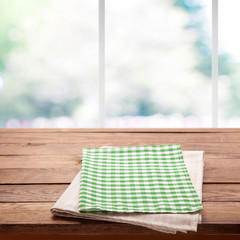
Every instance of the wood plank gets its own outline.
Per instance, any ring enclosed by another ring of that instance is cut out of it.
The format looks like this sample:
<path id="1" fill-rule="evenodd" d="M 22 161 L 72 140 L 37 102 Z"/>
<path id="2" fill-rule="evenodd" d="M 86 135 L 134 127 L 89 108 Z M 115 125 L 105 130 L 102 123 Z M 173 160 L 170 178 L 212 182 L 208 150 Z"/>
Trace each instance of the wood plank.
<path id="1" fill-rule="evenodd" d="M 231 132 L 235 133 L 236 132 L 240 132 L 240 128 L 16 128 L 12 129 L 8 128 L 9 129 L 0 128 L 0 133 L 5 132 L 30 132 L 34 133 L 41 132 L 61 132 L 59 133 L 68 132 L 72 132 L 70 133 L 79 132 L 92 132 L 96 133 L 109 132 L 131 132 L 129 133 L 136 132 L 152 132 L 150 133 L 157 132 L 205 132 L 209 133 L 210 132 Z"/>
<path id="2" fill-rule="evenodd" d="M 203 201 L 212 202 L 227 201 L 232 202 L 236 201 L 240 202 L 240 184 L 204 184 L 203 187 Z"/>
<path id="3" fill-rule="evenodd" d="M 219 153 L 221 154 L 216 153 L 210 154 L 212 153 L 204 153 L 204 159 L 227 159 L 225 160 L 234 159 L 239 160 L 240 158 L 240 153 Z"/>
<path id="4" fill-rule="evenodd" d="M 80 165 L 79 167 L 71 168 L 33 168 L 35 169 L 28 168 L 24 169 L 26 168 L 16 169 L 18 168 L 10 169 L 1 169 L 0 172 L 0 184 L 20 184 L 25 183 L 23 184 L 29 183 L 27 184 L 34 183 L 70 183 L 73 179 L 76 174 L 80 171 Z"/>
<path id="5" fill-rule="evenodd" d="M 45 202 L 56 201 L 66 189 L 69 185 L 70 184 L 55 184 L 51 185 L 45 184 L 42 185 L 40 184 L 36 185 L 0 185 L 0 202 L 32 202 Z"/>
<path id="6" fill-rule="evenodd" d="M 74 219 L 62 218 L 54 217 L 50 210 L 54 203 L 55 202 L 34 203 L 30 202 L 32 203 L 0 203 L 0 224 L 80 224 L 81 226 L 81 222 L 79 223 L 78 219 Z"/>
<path id="7" fill-rule="evenodd" d="M 81 166 L 81 155 L 37 155 L 33 156 L 0 156 L 0 169 L 3 168 L 68 168 L 77 167 Z"/>
<path id="8" fill-rule="evenodd" d="M 45 143 L 90 143 L 107 142 L 111 142 L 113 137 L 116 134 L 112 133 L 91 133 L 93 132 L 85 133 L 80 133 L 82 132 L 77 133 L 63 132 L 64 133 L 54 132 L 45 133 L 39 132 L 35 133 L 29 132 L 24 133 L 6 132 L 2 132 L 4 133 L 0 133 L 0 143 L 40 143 L 38 144 Z M 115 133 L 118 135 L 122 135 L 122 133 Z M 128 136 L 129 134 L 130 133 L 125 134 Z"/>
<path id="9" fill-rule="evenodd" d="M 10 184 L 33 183 L 70 183 L 81 167 L 79 159 L 71 165 L 71 163 L 68 164 L 64 161 L 68 159 L 63 158 L 62 161 L 65 162 L 61 165 L 60 161 L 58 163 L 58 157 L 53 162 L 57 162 L 55 166 L 51 163 L 47 163 L 48 159 L 53 160 L 50 158 L 46 158 L 44 162 L 40 162 L 36 163 L 37 166 L 41 166 L 41 168 L 33 167 L 34 163 L 33 157 L 26 168 L 0 168 L 0 184 Z M 240 176 L 239 172 L 240 166 L 240 159 L 208 159 L 205 161 L 204 172 L 204 183 L 240 183 Z M 23 166 L 26 166 L 28 163 L 24 160 Z M 4 162 L 0 164 L 4 167 Z M 40 164 L 45 164 L 45 162 L 47 167 Z M 6 165 L 6 161 L 4 161 Z"/>
<path id="10" fill-rule="evenodd" d="M 204 183 L 240 183 L 240 160 L 235 160 L 215 159 L 213 160 L 209 160 L 204 162 Z"/>
<path id="11" fill-rule="evenodd" d="M 197 133 L 188 133 L 190 132 L 174 133 L 169 132 L 157 133 L 159 132 L 151 133 L 146 132 L 140 133 L 136 132 L 130 133 L 117 133 L 105 132 L 101 133 L 83 132 L 65 132 L 61 133 L 57 132 L 46 132 L 48 133 L 38 132 L 34 133 L 30 132 L 2 132 L 0 135 L 0 143 L 85 143 L 110 142 L 114 139 L 118 139 L 118 141 L 127 141 L 133 144 L 139 144 L 143 142 L 145 144 L 154 144 L 159 142 L 184 143 L 213 142 L 240 142 L 240 133 Z"/>
<path id="12" fill-rule="evenodd" d="M 61 154 L 80 155 L 82 151 L 82 148 L 87 147 L 113 146 L 128 146 L 135 145 L 128 142 L 119 142 L 118 139 L 113 139 L 112 142 L 90 143 L 76 144 L 78 143 L 66 144 L 34 144 L 30 143 L 26 144 L 0 144 L 0 155 L 54 155 Z M 240 153 L 240 143 L 211 143 L 205 142 L 207 143 L 181 143 L 181 147 L 183 151 L 196 151 L 198 150 L 205 151 L 206 154 L 220 154 L 224 153 L 225 154 Z M 158 144 L 171 144 L 168 142 L 158 142 Z M 141 145 L 147 145 L 145 144 L 138 144 Z"/>
<path id="13" fill-rule="evenodd" d="M 29 144 L 0 144 L 0 155 L 4 156 L 5 155 L 55 155 L 62 154 L 77 155 L 81 155 L 82 151 L 82 148 L 87 147 L 99 147 L 103 145 L 101 144 L 93 144 L 95 143 L 87 144 L 37 144 L 27 143 Z M 110 143 L 107 144 L 110 145 Z"/>
<path id="14" fill-rule="evenodd" d="M 81 164 L 81 155 L 27 155 L 23 156 L 19 155 L 6 155 L 4 156 L 0 156 L 0 169 L 3 168 L 56 168 L 60 167 L 60 168 L 80 166 Z M 221 164 L 227 163 L 224 165 L 232 165 L 236 168 L 238 168 L 240 163 L 240 153 L 238 157 L 238 155 L 231 154 L 227 155 L 226 154 L 223 156 L 227 158 L 222 158 L 218 155 L 210 154 L 204 154 L 204 159 L 205 165 L 209 163 L 210 163 L 210 165 L 217 163 L 223 165 Z"/>
<path id="15" fill-rule="evenodd" d="M 144 240 L 148 239 L 155 240 L 165 240 L 167 235 L 163 233 L 146 228 L 129 224 L 111 223 L 91 220 L 91 224 L 86 220 L 82 220 L 82 223 L 79 227 L 79 224 L 75 225 L 55 224 L 48 225 L 40 224 L 25 224 L 21 225 L 15 224 L 4 224 L 0 225 L 0 239 L 17 240 L 17 239 L 21 240 L 26 239 L 30 240 L 34 239 L 61 240 L 73 239 L 80 240 L 111 240 L 113 239 L 118 240 L 122 239 L 129 240 Z M 178 232 L 176 235 L 171 235 L 171 239 L 182 240 L 202 240 L 203 237 L 206 240 L 225 240 L 227 236 L 232 240 L 239 240 L 240 226 L 236 224 L 200 224 L 198 227 L 197 232 L 192 232 L 190 231 L 186 234 Z"/>
<path id="16" fill-rule="evenodd" d="M 0 203 L 0 223 L 3 224 L 65 224 L 82 224 L 78 219 L 53 217 L 49 209 L 53 206 L 53 202 L 34 203 Z M 240 202 L 204 202 L 203 205 L 204 208 L 202 218 L 202 224 L 240 224 Z"/>
<path id="17" fill-rule="evenodd" d="M 43 202 L 56 201 L 66 189 L 68 186 L 68 184 L 50 184 L 52 185 L 44 184 L 38 184 L 36 185 L 0 185 L 0 202 Z M 203 201 L 221 202 L 225 202 L 227 201 L 232 202 L 236 201 L 240 202 L 240 184 L 203 184 Z"/>
<path id="18" fill-rule="evenodd" d="M 222 224 L 220 223 L 229 224 L 240 224 L 240 202 L 204 202 L 203 205 L 204 208 L 202 218 L 202 222 L 205 224 Z"/>
<path id="19" fill-rule="evenodd" d="M 206 142 L 204 143 L 195 143 L 197 144 L 191 143 L 181 143 L 181 147 L 182 151 L 190 151 L 188 150 L 196 151 L 200 150 L 205 151 L 205 154 L 217 154 L 221 155 L 223 153 L 240 153 L 240 143 L 212 143 Z"/>

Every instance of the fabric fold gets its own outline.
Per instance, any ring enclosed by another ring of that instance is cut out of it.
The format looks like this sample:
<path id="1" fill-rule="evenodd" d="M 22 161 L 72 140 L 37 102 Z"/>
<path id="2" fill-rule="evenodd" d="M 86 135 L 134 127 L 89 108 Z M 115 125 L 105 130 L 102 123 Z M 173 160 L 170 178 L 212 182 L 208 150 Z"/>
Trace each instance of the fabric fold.
<path id="1" fill-rule="evenodd" d="M 158 231 L 169 233 L 176 233 L 176 231 L 186 232 L 189 231 L 197 231 L 197 226 L 201 221 L 201 212 L 187 213 L 176 214 L 174 213 L 121 213 L 117 212 L 97 213 L 80 213 L 78 204 L 80 191 L 80 187 L 81 171 L 80 171 L 62 195 L 57 201 L 51 209 L 52 213 L 57 216 L 72 217 L 96 220 L 100 220 L 116 222 L 127 223 L 142 226 Z M 203 165 L 204 167 L 203 151 L 183 151 L 182 153 L 185 164 L 192 183 L 200 200 L 202 199 Z"/>

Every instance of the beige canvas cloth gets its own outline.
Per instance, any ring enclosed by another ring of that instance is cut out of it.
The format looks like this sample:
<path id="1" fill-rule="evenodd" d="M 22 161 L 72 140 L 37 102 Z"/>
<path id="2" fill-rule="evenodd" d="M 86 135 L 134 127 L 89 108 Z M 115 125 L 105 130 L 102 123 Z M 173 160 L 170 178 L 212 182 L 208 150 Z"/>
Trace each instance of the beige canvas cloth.
<path id="1" fill-rule="evenodd" d="M 182 232 L 193 231 L 197 232 L 197 226 L 201 221 L 201 212 L 176 214 L 156 213 L 110 213 L 79 213 L 78 208 L 79 194 L 80 186 L 80 182 L 81 170 L 76 176 L 72 182 L 56 202 L 51 209 L 52 213 L 57 216 L 72 217 L 88 219 L 109 221 L 116 222 L 127 223 L 135 225 L 143 226 L 154 230 L 163 232 L 168 233 L 175 233 L 178 231 Z M 203 151 L 183 151 L 183 157 L 191 179 L 197 193 L 200 199 L 202 200 L 203 167 L 204 167 Z"/>

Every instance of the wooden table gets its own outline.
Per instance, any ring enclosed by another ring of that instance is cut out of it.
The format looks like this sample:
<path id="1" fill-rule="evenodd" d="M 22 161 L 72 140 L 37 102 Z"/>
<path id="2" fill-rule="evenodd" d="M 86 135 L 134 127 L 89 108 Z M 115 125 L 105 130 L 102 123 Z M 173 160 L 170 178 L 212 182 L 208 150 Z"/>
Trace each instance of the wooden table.
<path id="1" fill-rule="evenodd" d="M 204 208 L 203 213 L 203 222 L 198 228 L 198 234 L 240 234 L 240 129 L 0 129 L 0 234 L 7 234 L 11 233 L 16 234 L 22 233 L 35 234 L 71 234 L 90 235 L 125 234 L 129 235 L 136 234 L 144 235 L 149 234 L 162 234 L 143 227 L 126 224 L 114 223 L 99 221 L 69 219 L 58 217 L 53 217 L 50 208 L 63 192 L 80 169 L 82 147 L 99 147 L 104 145 L 121 146 L 181 143 L 182 150 L 204 150 L 205 167 L 204 172 L 203 201 Z"/>

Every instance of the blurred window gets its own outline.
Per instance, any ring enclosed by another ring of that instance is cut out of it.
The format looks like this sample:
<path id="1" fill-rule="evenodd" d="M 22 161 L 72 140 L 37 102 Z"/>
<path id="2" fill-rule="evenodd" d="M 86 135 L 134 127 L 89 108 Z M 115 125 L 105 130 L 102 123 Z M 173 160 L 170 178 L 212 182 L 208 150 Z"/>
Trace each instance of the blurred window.
<path id="1" fill-rule="evenodd" d="M 78 0 L 43 0 L 39 1 L 25 0 L 0 0 L 0 127 L 9 128 L 35 128 L 109 127 L 116 127 L 132 128 L 137 127 L 152 128 L 213 127 L 212 118 L 218 120 L 218 116 L 213 113 L 219 111 L 219 127 L 238 127 L 240 120 L 239 68 L 240 62 L 238 23 L 238 0 L 140 0 L 94 0 L 90 1 Z M 212 72 L 217 71 L 214 61 L 219 63 L 217 78 L 218 86 L 213 92 L 219 93 L 219 97 L 212 95 Z M 218 58 L 212 61 L 212 31 L 219 47 Z M 217 34 L 217 25 L 212 26 L 213 10 L 219 17 L 214 20 L 219 21 L 219 42 Z M 98 23 L 102 16 L 105 24 Z"/>
<path id="2" fill-rule="evenodd" d="M 60 0 L 0 0 L 0 127 L 34 127 L 96 127 L 98 123 L 97 84 L 98 54 L 98 1 Z"/>
<path id="3" fill-rule="evenodd" d="M 186 1 L 152 0 L 124 0 L 122 1 L 107 1 L 106 6 L 106 127 L 211 127 L 211 42 L 210 38 L 211 24 L 211 1 Z"/>

